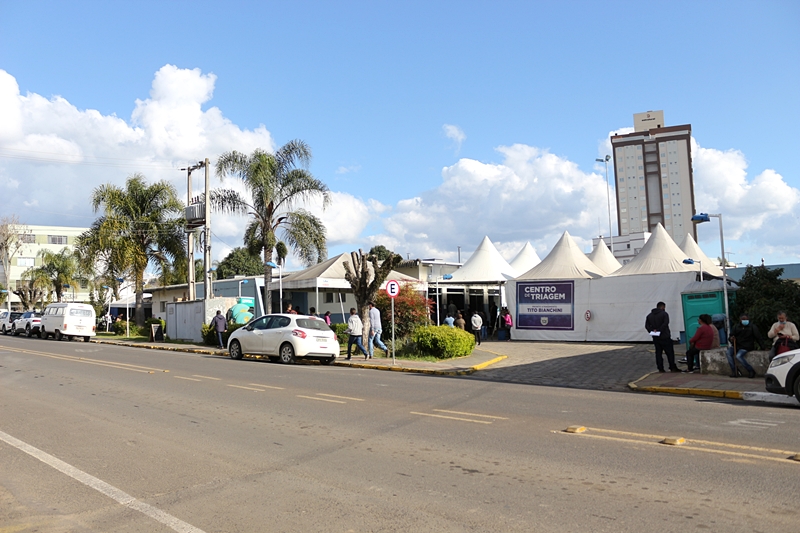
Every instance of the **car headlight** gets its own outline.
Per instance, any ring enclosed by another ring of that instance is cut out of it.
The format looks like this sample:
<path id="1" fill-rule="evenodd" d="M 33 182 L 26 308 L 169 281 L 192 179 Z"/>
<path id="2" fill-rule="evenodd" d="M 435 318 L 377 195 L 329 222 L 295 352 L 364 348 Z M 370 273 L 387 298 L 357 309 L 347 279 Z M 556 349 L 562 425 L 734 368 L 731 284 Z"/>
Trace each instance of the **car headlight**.
<path id="1" fill-rule="evenodd" d="M 788 363 L 794 358 L 794 354 L 790 355 L 784 355 L 775 357 L 772 361 L 769 366 L 771 368 L 777 367 Z"/>

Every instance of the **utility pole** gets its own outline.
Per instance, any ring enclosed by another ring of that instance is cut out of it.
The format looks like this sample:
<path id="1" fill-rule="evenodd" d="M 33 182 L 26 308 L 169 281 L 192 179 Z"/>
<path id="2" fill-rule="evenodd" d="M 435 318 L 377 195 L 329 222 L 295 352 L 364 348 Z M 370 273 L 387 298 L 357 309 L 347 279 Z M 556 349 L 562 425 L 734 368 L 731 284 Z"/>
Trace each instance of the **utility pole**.
<path id="1" fill-rule="evenodd" d="M 196 299 L 195 273 L 194 260 L 194 240 L 193 227 L 188 227 L 186 232 L 187 236 L 187 273 L 188 295 L 188 300 L 192 301 Z M 206 162 L 199 162 L 195 165 L 180 169 L 187 171 L 187 206 L 192 205 L 192 184 L 191 173 L 195 170 L 202 168 Z"/>
<path id="2" fill-rule="evenodd" d="M 205 300 L 213 298 L 212 286 L 211 259 L 211 230 L 210 185 L 210 178 L 209 159 L 205 158 L 203 165 L 205 169 L 205 194 L 204 217 L 205 222 L 204 229 L 205 234 L 204 263 L 204 278 Z"/>

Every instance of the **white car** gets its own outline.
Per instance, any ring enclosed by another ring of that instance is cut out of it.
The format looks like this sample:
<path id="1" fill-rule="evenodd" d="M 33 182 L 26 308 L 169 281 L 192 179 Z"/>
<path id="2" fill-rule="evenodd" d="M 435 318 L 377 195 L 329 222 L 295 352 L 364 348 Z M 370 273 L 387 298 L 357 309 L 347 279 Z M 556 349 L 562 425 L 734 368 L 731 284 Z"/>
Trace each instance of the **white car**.
<path id="1" fill-rule="evenodd" d="M 778 394 L 793 395 L 800 401 L 800 349 L 788 351 L 776 356 L 771 362 L 768 368 L 765 378 L 766 391 Z"/>
<path id="2" fill-rule="evenodd" d="M 9 311 L 5 310 L 5 311 L 0 312 L 0 332 L 4 335 L 9 335 L 12 331 L 12 323 L 23 314 L 20 312 Z"/>
<path id="3" fill-rule="evenodd" d="M 297 358 L 316 359 L 323 364 L 332 364 L 340 354 L 340 347 L 336 335 L 322 319 L 311 316 L 288 314 L 271 314 L 254 319 L 232 333 L 228 341 L 228 349 L 231 359 L 241 359 L 246 355 L 267 355 L 272 362 L 291 363 Z"/>
<path id="4" fill-rule="evenodd" d="M 10 330 L 12 335 L 16 336 L 24 332 L 28 338 L 35 334 L 40 335 L 41 313 L 32 311 L 26 311 L 13 322 Z"/>

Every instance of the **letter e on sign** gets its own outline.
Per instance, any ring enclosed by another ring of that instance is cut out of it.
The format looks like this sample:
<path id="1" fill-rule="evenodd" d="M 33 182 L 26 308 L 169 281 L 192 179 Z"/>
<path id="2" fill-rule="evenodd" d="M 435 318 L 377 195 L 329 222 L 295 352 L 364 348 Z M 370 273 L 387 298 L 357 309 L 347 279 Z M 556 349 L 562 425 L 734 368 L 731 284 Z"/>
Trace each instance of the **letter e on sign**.
<path id="1" fill-rule="evenodd" d="M 394 298 L 399 295 L 400 290 L 400 286 L 398 282 L 394 280 L 389 280 L 386 285 L 386 292 L 390 298 Z"/>

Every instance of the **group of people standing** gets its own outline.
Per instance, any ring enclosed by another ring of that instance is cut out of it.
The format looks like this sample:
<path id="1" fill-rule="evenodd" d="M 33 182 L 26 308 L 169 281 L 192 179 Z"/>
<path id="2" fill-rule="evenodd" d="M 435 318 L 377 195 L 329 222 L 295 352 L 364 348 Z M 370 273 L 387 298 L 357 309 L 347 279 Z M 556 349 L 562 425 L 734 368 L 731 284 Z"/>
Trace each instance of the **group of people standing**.
<path id="1" fill-rule="evenodd" d="M 446 326 L 467 330 L 467 323 L 469 323 L 469 328 L 475 336 L 476 344 L 480 345 L 482 340 L 492 336 L 494 332 L 502 330 L 505 331 L 505 339 L 510 340 L 510 331 L 513 324 L 513 320 L 507 306 L 499 310 L 496 304 L 492 304 L 488 318 L 482 310 L 472 311 L 469 307 L 462 312 L 458 310 L 455 304 L 451 301 L 448 305 L 447 310 L 447 314 L 443 321 Z"/>
<path id="2" fill-rule="evenodd" d="M 733 326 L 728 337 L 727 358 L 731 371 L 730 377 L 736 378 L 741 374 L 737 368 L 736 361 L 746 371 L 749 378 L 754 378 L 756 374 L 754 369 L 746 359 L 747 353 L 756 349 L 756 345 L 766 350 L 769 343 L 763 340 L 758 329 L 747 314 L 740 314 L 738 323 Z M 669 331 L 669 316 L 664 302 L 659 302 L 646 318 L 644 327 L 652 337 L 655 349 L 656 365 L 659 372 L 665 372 L 662 354 L 666 355 L 670 372 L 682 372 L 676 365 L 674 350 L 674 343 Z M 690 346 L 686 353 L 687 372 L 699 371 L 699 355 L 701 351 L 719 347 L 720 343 L 719 330 L 713 325 L 711 315 L 703 314 L 698 317 L 698 329 L 689 341 Z M 777 320 L 766 335 L 772 340 L 769 361 L 782 351 L 795 348 L 800 340 L 800 335 L 796 326 L 787 320 L 787 314 L 781 310 L 777 314 Z"/>

